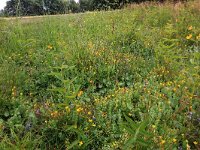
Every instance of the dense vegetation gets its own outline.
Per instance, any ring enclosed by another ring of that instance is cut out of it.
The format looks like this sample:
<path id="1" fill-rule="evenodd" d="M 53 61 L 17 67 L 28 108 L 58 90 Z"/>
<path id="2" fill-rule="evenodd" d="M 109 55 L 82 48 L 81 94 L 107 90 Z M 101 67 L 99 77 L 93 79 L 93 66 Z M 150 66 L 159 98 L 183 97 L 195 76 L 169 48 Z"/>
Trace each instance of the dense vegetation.
<path id="1" fill-rule="evenodd" d="M 150 4 L 132 5 L 125 9 L 106 12 L 102 11 L 82 14 L 32 18 L 24 18 L 12 20 L 0 20 L 0 115 L 0 149 L 75 149 L 139 149 L 198 149 L 200 145 L 200 76 L 200 12 L 199 1 L 175 5 L 167 4 L 162 5 Z"/>
<path id="2" fill-rule="evenodd" d="M 58 14 L 75 13 L 88 11 L 101 10 L 107 10 L 118 9 L 123 8 L 126 4 L 133 3 L 139 3 L 147 1 L 148 0 L 80 0 L 77 2 L 74 0 L 8 0 L 6 6 L 4 10 L 0 11 L 0 17 L 1 15 L 8 16 L 22 16 L 35 15 L 54 14 Z M 159 2 L 163 2 L 166 0 L 152 0 L 154 1 Z M 171 0 L 171 1 L 175 2 L 179 1 L 177 0 Z M 178 0 L 180 1 L 184 1 L 185 0 Z"/>

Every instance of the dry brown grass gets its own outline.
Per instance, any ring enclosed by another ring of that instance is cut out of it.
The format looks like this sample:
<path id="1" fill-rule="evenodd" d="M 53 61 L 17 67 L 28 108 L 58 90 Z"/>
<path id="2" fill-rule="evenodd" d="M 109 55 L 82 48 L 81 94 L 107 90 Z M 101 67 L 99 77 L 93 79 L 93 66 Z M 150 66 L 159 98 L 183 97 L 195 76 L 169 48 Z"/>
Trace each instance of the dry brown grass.
<path id="1" fill-rule="evenodd" d="M 145 2 L 138 4 L 134 3 L 127 6 L 127 8 L 131 9 L 138 8 L 138 7 L 141 8 L 145 8 L 153 6 L 159 7 L 163 8 L 161 7 L 168 7 L 172 9 L 177 10 L 187 7 L 188 7 L 197 11 L 200 11 L 200 0 L 190 0 L 192 1 L 185 2 L 177 1 L 179 2 L 167 1 L 162 3 L 158 2 Z"/>

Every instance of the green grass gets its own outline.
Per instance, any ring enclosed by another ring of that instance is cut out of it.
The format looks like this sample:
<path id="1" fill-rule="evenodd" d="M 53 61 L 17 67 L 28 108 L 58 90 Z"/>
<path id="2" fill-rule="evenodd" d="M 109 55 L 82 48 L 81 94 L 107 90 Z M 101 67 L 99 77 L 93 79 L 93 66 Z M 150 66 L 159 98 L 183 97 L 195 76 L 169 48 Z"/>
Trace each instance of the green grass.
<path id="1" fill-rule="evenodd" d="M 200 30 L 199 1 L 174 6 L 170 4 L 159 5 L 155 4 L 146 4 L 134 5 L 122 10 L 103 12 L 96 12 L 58 16 L 48 16 L 40 18 L 2 19 L 0 21 L 0 105 L 0 149 L 106 149 L 177 149 L 181 147 L 185 149 L 198 149 L 200 141 L 200 110 L 200 83 Z"/>

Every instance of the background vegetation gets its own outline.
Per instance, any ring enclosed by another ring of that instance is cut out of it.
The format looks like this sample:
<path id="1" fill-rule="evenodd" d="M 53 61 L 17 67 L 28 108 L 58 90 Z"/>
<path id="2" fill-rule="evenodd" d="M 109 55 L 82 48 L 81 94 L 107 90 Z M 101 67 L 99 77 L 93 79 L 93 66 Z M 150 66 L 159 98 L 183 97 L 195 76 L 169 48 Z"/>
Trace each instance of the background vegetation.
<path id="1" fill-rule="evenodd" d="M 0 13 L 0 15 L 9 16 L 20 16 L 37 15 L 54 14 L 58 14 L 75 13 L 88 11 L 101 10 L 105 10 L 118 9 L 122 8 L 128 4 L 131 3 L 139 3 L 147 1 L 147 0 L 80 0 L 77 2 L 74 0 L 8 0 L 7 3 L 6 7 Z M 163 2 L 166 0 L 153 0 L 155 2 Z M 175 3 L 179 1 L 177 0 L 170 0 Z M 182 1 L 186 1 L 184 0 L 179 0 Z M 152 0 L 148 0 L 150 1 L 152 1 Z"/>
<path id="2" fill-rule="evenodd" d="M 39 17 L 4 20 L 0 20 L 0 104 L 0 149 L 119 149 L 198 149 L 200 145 L 200 92 L 200 71 L 200 23 L 200 2 L 196 1 L 183 4 L 179 3 L 175 5 L 168 3 L 162 5 L 153 3 L 146 3 L 138 5 L 131 5 L 125 9 L 107 12 L 103 11 L 72 15 Z"/>

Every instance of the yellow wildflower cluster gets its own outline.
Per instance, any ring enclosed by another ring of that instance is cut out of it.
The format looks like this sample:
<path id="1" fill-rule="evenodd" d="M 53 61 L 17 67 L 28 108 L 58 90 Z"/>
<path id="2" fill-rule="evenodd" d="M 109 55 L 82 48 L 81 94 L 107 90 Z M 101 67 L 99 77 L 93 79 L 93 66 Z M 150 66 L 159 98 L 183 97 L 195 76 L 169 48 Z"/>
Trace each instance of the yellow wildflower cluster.
<path id="1" fill-rule="evenodd" d="M 154 125 L 152 125 L 152 128 L 155 129 L 157 127 Z"/>
<path id="2" fill-rule="evenodd" d="M 81 92 L 80 90 L 77 96 L 80 97 L 81 97 L 83 93 L 82 89 Z"/>
<path id="3" fill-rule="evenodd" d="M 194 27 L 190 26 L 189 25 L 188 30 L 192 30 L 193 28 Z"/>
<path id="4" fill-rule="evenodd" d="M 126 87 L 124 87 L 120 88 L 120 87 L 114 92 L 117 93 L 126 93 L 130 90 Z"/>
<path id="5" fill-rule="evenodd" d="M 186 36 L 186 39 L 189 40 L 193 37 L 192 34 L 190 34 Z M 189 26 L 188 29 L 190 31 L 194 28 L 191 26 Z"/>
<path id="6" fill-rule="evenodd" d="M 160 144 L 163 145 L 167 142 L 165 140 L 161 140 Z"/>
<path id="7" fill-rule="evenodd" d="M 84 110 L 83 109 L 82 107 L 81 107 L 79 107 L 75 110 L 79 113 Z"/>
<path id="8" fill-rule="evenodd" d="M 189 150 L 191 149 L 189 144 L 187 142 L 186 149 Z"/>
<path id="9" fill-rule="evenodd" d="M 92 123 L 94 121 L 91 119 L 89 119 L 88 122 Z"/>
<path id="10" fill-rule="evenodd" d="M 175 142 L 176 144 L 177 140 L 175 138 L 172 140 L 174 144 Z"/>
<path id="11" fill-rule="evenodd" d="M 186 36 L 187 41 L 188 40 L 192 38 L 192 34 L 190 34 Z"/>
<path id="12" fill-rule="evenodd" d="M 96 124 L 93 123 L 92 126 L 95 127 L 96 127 Z"/>
<path id="13" fill-rule="evenodd" d="M 58 117 L 59 115 L 58 111 L 55 111 L 51 113 L 51 116 L 54 118 Z"/>
<path id="14" fill-rule="evenodd" d="M 16 97 L 17 93 L 16 91 L 16 87 L 15 85 L 12 89 L 12 96 L 15 97 Z"/>
<path id="15" fill-rule="evenodd" d="M 50 50 L 53 49 L 53 46 L 49 45 L 46 47 Z"/>
<path id="16" fill-rule="evenodd" d="M 195 146 L 196 145 L 199 143 L 196 141 L 193 142 Z"/>
<path id="17" fill-rule="evenodd" d="M 195 37 L 197 38 L 195 39 L 200 40 L 200 34 Z"/>
<path id="18" fill-rule="evenodd" d="M 105 50 L 107 50 L 103 47 L 93 52 L 93 55 L 96 56 L 103 56 L 104 53 L 105 55 Z"/>
<path id="19" fill-rule="evenodd" d="M 162 146 L 167 142 L 162 138 L 164 137 L 160 136 L 158 137 L 160 142 L 158 143 Z"/>
<path id="20" fill-rule="evenodd" d="M 82 146 L 83 145 L 83 141 L 80 141 L 79 144 L 79 146 Z"/>

